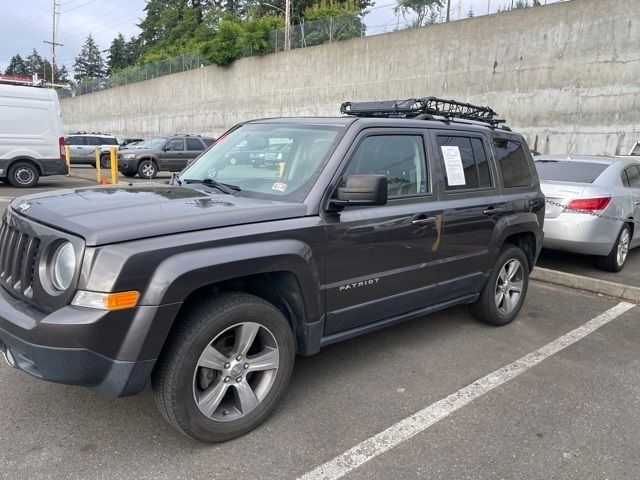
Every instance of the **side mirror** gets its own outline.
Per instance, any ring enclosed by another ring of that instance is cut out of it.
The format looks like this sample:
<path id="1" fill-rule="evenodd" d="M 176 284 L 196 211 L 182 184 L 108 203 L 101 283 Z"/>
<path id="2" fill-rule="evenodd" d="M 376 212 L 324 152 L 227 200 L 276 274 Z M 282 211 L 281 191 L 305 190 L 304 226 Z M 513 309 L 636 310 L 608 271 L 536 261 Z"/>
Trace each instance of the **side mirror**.
<path id="1" fill-rule="evenodd" d="M 387 202 L 387 194 L 388 188 L 387 183 L 387 179 L 386 175 L 367 174 L 365 175 L 350 175 L 347 179 L 345 187 L 338 188 L 337 193 L 337 198 L 330 201 L 330 205 L 334 208 L 341 209 L 348 205 L 359 206 L 366 206 L 385 205 Z"/>

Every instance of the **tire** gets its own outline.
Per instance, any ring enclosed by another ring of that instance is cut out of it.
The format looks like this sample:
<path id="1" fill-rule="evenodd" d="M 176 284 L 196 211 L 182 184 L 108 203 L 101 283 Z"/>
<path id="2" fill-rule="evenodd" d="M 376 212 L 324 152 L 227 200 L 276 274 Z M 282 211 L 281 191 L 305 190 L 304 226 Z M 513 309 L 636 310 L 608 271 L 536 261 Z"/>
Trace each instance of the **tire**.
<path id="1" fill-rule="evenodd" d="M 293 333 L 287 321 L 280 311 L 271 304 L 255 296 L 243 293 L 225 293 L 189 306 L 182 312 L 152 375 L 152 387 L 158 408 L 169 424 L 188 437 L 204 442 L 222 442 L 243 435 L 261 424 L 275 408 L 286 390 L 292 373 L 295 353 Z M 257 332 L 245 359 L 236 343 L 243 332 Z M 224 391 L 214 402 L 210 396 Z M 209 369 L 201 364 L 215 365 Z M 267 369 L 267 358 L 272 362 Z M 257 368 L 246 367 L 251 363 Z M 257 358 L 263 358 L 260 366 Z"/>
<path id="2" fill-rule="evenodd" d="M 626 223 L 622 226 L 615 243 L 612 248 L 610 253 L 606 256 L 597 256 L 596 263 L 600 269 L 612 272 L 620 272 L 624 267 L 628 255 L 631 238 L 631 227 Z"/>
<path id="3" fill-rule="evenodd" d="M 518 247 L 511 245 L 505 245 L 499 254 L 496 264 L 476 302 L 470 305 L 470 310 L 474 317 L 485 323 L 496 326 L 506 325 L 515 319 L 521 309 L 525 299 L 528 288 L 529 276 L 529 264 L 523 251 Z M 510 275 L 509 270 L 512 265 L 515 269 Z M 508 279 L 506 285 L 504 279 Z"/>
<path id="4" fill-rule="evenodd" d="M 229 159 L 229 164 L 232 165 L 236 165 L 238 163 L 236 158 L 234 157 L 233 157 Z"/>
<path id="5" fill-rule="evenodd" d="M 158 170 L 156 165 L 154 161 L 149 159 L 145 159 L 140 161 L 138 165 L 137 173 L 140 178 L 151 179 L 155 178 L 157 176 Z"/>
<path id="6" fill-rule="evenodd" d="M 110 169 L 111 160 L 110 155 L 101 155 L 100 159 L 100 163 L 101 169 Z"/>
<path id="7" fill-rule="evenodd" d="M 31 188 L 36 186 L 39 180 L 39 172 L 36 166 L 31 163 L 23 161 L 18 161 L 9 168 L 7 179 L 11 185 L 17 188 Z"/>

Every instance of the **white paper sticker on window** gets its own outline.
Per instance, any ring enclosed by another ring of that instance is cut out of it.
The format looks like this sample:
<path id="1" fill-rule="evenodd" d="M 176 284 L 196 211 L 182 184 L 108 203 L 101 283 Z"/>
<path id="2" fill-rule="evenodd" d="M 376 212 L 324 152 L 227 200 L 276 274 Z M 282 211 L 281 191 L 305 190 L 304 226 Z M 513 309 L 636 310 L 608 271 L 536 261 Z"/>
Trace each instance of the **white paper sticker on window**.
<path id="1" fill-rule="evenodd" d="M 442 153 L 445 165 L 447 180 L 447 184 L 450 186 L 455 186 L 466 185 L 465 175 L 459 148 L 458 146 L 441 146 Z"/>

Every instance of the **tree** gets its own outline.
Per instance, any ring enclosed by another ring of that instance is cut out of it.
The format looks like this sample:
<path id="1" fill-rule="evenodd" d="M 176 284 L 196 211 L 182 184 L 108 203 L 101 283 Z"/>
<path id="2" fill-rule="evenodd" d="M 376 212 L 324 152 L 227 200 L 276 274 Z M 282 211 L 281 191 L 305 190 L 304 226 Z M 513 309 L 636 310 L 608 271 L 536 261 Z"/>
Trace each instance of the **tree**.
<path id="1" fill-rule="evenodd" d="M 321 0 L 320 2 L 308 8 L 304 12 L 305 24 L 305 41 L 307 45 L 314 45 L 348 39 L 362 36 L 365 28 L 362 19 L 362 12 L 358 4 L 353 0 L 349 0 L 345 3 L 334 0 Z"/>
<path id="2" fill-rule="evenodd" d="M 29 76 L 30 75 L 37 75 L 39 78 L 43 78 L 43 59 L 34 48 L 31 53 L 25 60 Z"/>
<path id="3" fill-rule="evenodd" d="M 394 10 L 397 13 L 401 13 L 405 19 L 407 15 L 411 13 L 415 16 L 411 25 L 415 27 L 425 25 L 425 21 L 430 19 L 433 14 L 438 12 L 443 6 L 445 0 L 397 0 L 397 4 Z"/>
<path id="4" fill-rule="evenodd" d="M 127 50 L 127 44 L 124 36 L 120 32 L 113 40 L 108 51 L 107 60 L 107 74 L 111 74 L 130 65 Z"/>
<path id="5" fill-rule="evenodd" d="M 470 7 L 469 11 L 467 15 L 467 18 L 474 18 L 475 14 L 474 15 L 473 7 Z"/>
<path id="6" fill-rule="evenodd" d="M 105 73 L 104 61 L 101 56 L 100 51 L 90 33 L 82 48 L 80 54 L 75 58 L 74 69 L 75 73 L 74 77 L 77 81 L 81 81 L 87 78 L 94 78 L 103 77 Z"/>
<path id="7" fill-rule="evenodd" d="M 275 51 L 275 46 L 272 41 L 272 36 L 273 32 L 284 27 L 284 18 L 281 16 L 273 16 L 267 15 L 253 18 L 244 24 L 243 42 L 245 49 L 249 49 L 249 54 L 253 55 L 256 54 L 261 55 Z"/>
<path id="8" fill-rule="evenodd" d="M 238 20 L 231 17 L 226 17 L 219 22 L 213 40 L 204 43 L 201 49 L 201 53 L 209 60 L 213 63 L 219 66 L 224 66 L 228 65 L 237 59 L 243 56 L 244 52 L 243 38 L 244 36 L 244 29 L 242 24 Z"/>
<path id="9" fill-rule="evenodd" d="M 63 64 L 59 69 L 56 65 L 56 75 L 55 77 L 56 83 L 68 83 L 70 80 L 68 71 L 65 65 Z"/>
<path id="10" fill-rule="evenodd" d="M 12 57 L 8 66 L 5 71 L 5 74 L 11 75 L 22 76 L 27 76 L 31 75 L 29 71 L 28 67 L 24 59 L 19 55 L 21 54 L 17 54 Z"/>

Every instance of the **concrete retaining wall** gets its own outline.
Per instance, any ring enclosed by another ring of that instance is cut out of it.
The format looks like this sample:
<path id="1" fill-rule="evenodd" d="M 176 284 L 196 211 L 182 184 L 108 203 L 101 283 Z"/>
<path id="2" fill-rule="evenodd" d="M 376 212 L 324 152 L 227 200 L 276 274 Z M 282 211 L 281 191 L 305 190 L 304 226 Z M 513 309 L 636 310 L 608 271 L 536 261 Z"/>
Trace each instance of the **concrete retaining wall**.
<path id="1" fill-rule="evenodd" d="M 266 56 L 241 59 L 228 68 L 206 67 L 61 101 L 66 131 L 84 130 L 110 132 L 118 136 L 148 136 L 178 132 L 218 133 L 240 121 L 258 117 L 312 115 L 337 115 L 340 102 L 435 95 L 488 105 L 508 119 L 508 125 L 526 134 L 532 148 L 545 153 L 569 153 L 608 154 L 626 153 L 640 137 L 640 0 L 573 0 L 568 2 L 296 50 Z"/>

